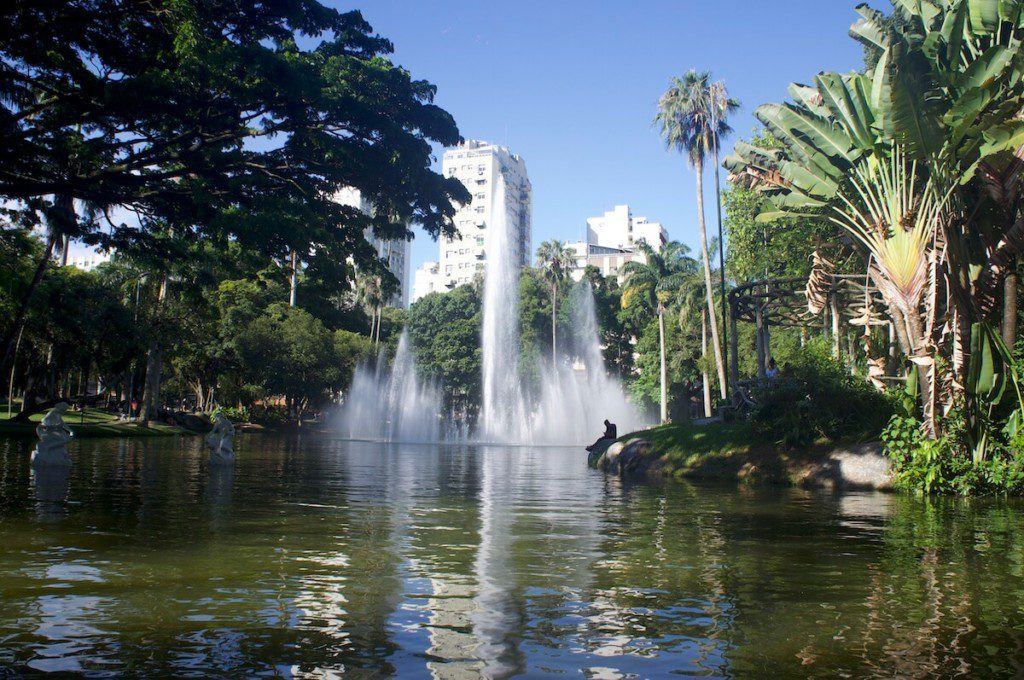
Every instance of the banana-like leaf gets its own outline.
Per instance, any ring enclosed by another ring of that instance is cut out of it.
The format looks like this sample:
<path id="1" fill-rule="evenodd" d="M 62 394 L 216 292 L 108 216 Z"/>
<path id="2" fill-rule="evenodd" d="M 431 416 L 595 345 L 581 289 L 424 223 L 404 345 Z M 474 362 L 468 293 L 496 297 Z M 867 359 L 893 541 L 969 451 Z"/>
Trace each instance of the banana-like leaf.
<path id="1" fill-rule="evenodd" d="M 812 198 L 828 200 L 836 195 L 839 187 L 838 183 L 821 173 L 816 172 L 812 169 L 790 161 L 782 161 L 778 168 L 781 175 L 797 189 Z"/>
<path id="2" fill-rule="evenodd" d="M 851 164 L 859 155 L 848 136 L 840 129 L 833 126 L 827 118 L 820 117 L 807 110 L 802 111 L 788 104 L 779 105 L 769 104 L 759 108 L 759 119 L 771 128 L 784 133 L 788 137 L 800 135 L 818 151 L 831 158 L 838 157 Z M 829 172 L 834 167 L 834 163 L 828 163 L 828 168 L 821 168 Z M 828 174 L 840 175 L 842 171 Z M 811 157 L 812 162 L 816 162 L 816 158 Z"/>
<path id="3" fill-rule="evenodd" d="M 972 33 L 976 35 L 982 35 L 994 33 L 998 29 L 1000 18 L 1000 0 L 967 0 L 969 12 L 971 28 Z"/>
<path id="4" fill-rule="evenodd" d="M 945 15 L 942 26 L 939 32 L 945 44 L 945 57 L 947 64 L 957 64 L 963 45 L 967 19 L 967 0 L 953 0 Z"/>
<path id="5" fill-rule="evenodd" d="M 973 323 L 971 330 L 970 347 L 971 351 L 966 386 L 967 390 L 990 405 L 997 405 L 1002 398 L 1006 385 L 1006 372 L 1002 357 L 991 341 L 991 336 L 982 323 Z"/>
<path id="6" fill-rule="evenodd" d="M 916 24 L 923 33 L 932 28 L 933 23 L 940 13 L 940 9 L 932 4 L 929 0 L 893 0 L 894 9 L 903 16 L 903 18 Z"/>
<path id="7" fill-rule="evenodd" d="M 985 88 L 974 88 L 963 93 L 943 116 L 943 121 L 949 130 L 949 134 L 947 143 L 950 148 L 956 148 L 965 136 L 978 122 L 979 117 L 992 100 L 992 94 L 990 90 Z"/>
<path id="8" fill-rule="evenodd" d="M 815 115 L 825 118 L 829 117 L 829 110 L 825 106 L 821 95 L 816 88 L 810 86 L 797 83 L 791 83 L 787 89 L 793 99 L 801 104 Z"/>
<path id="9" fill-rule="evenodd" d="M 831 113 L 836 122 L 844 129 L 857 148 L 865 151 L 872 150 L 875 146 L 877 138 L 872 129 L 875 117 L 864 87 L 864 77 L 858 74 L 844 76 L 834 73 L 821 73 L 814 79 L 825 106 Z"/>
<path id="10" fill-rule="evenodd" d="M 963 173 L 960 180 L 960 184 L 965 184 L 973 178 L 980 163 L 990 156 L 1007 151 L 1014 151 L 1024 144 L 1024 121 L 1015 120 L 1008 123 L 991 127 L 984 132 L 984 142 L 979 145 L 976 159 Z"/>
<path id="11" fill-rule="evenodd" d="M 962 92 L 976 88 L 990 88 L 993 83 L 1011 64 L 1016 56 L 1016 52 L 1001 45 L 993 45 L 972 62 L 964 72 L 955 74 L 954 89 Z"/>
<path id="12" fill-rule="evenodd" d="M 872 97 L 877 110 L 883 113 L 882 126 L 887 136 L 906 148 L 913 159 L 934 156 L 942 145 L 942 132 L 936 103 L 931 98 L 932 85 L 929 81 L 927 63 L 919 53 L 915 54 L 902 41 L 896 41 L 887 49 L 875 70 Z"/>
<path id="13" fill-rule="evenodd" d="M 885 15 L 865 4 L 857 5 L 855 11 L 863 17 L 850 27 L 850 35 L 854 38 L 868 46 L 873 46 L 879 49 L 884 49 L 887 44 L 887 29 L 885 25 Z"/>
<path id="14" fill-rule="evenodd" d="M 813 213 L 800 213 L 787 210 L 767 210 L 758 214 L 753 220 L 760 224 L 765 224 L 769 222 L 776 222 L 787 219 L 821 219 L 821 215 L 817 215 Z"/>

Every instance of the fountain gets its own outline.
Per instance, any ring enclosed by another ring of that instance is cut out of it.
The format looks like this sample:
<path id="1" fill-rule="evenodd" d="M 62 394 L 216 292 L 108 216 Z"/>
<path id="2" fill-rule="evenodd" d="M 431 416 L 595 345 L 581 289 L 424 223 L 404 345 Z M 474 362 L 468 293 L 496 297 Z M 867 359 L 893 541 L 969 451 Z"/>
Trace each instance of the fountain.
<path id="1" fill-rule="evenodd" d="M 358 439 L 415 442 L 433 442 L 441 439 L 441 392 L 435 385 L 419 377 L 407 331 L 402 331 L 395 355 L 389 366 L 388 358 L 382 350 L 374 365 L 364 364 L 357 369 L 347 396 L 337 416 L 337 428 L 349 438 Z"/>
<path id="2" fill-rule="evenodd" d="M 591 286 L 577 286 L 573 307 L 573 334 L 557 365 L 542 365 L 539 389 L 530 398 L 524 393 L 519 376 L 518 286 L 520 265 L 513 220 L 507 219 L 508 200 L 494 201 L 487 235 L 481 342 L 482 354 L 482 403 L 474 440 L 483 443 L 513 444 L 578 445 L 592 441 L 603 431 L 603 419 L 614 421 L 623 434 L 639 428 L 643 423 L 640 413 L 628 400 L 619 382 L 605 371 Z M 382 351 L 375 365 L 360 365 L 338 417 L 338 430 L 348 438 L 407 442 L 466 441 L 470 437 L 451 415 L 443 413 L 440 389 L 419 377 L 407 332 L 403 332 L 391 366 Z M 500 182 L 494 196 L 505 198 L 505 187 Z"/>

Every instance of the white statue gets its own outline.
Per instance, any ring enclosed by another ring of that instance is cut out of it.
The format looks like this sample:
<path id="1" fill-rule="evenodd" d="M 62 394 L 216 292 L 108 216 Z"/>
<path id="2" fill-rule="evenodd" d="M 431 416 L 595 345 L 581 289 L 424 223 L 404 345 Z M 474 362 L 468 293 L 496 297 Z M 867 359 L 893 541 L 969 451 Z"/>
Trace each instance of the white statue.
<path id="1" fill-rule="evenodd" d="M 234 464 L 235 454 L 233 448 L 233 438 L 235 430 L 231 422 L 221 413 L 217 413 L 214 418 L 214 425 L 211 431 L 205 436 L 205 441 L 210 448 L 210 464 Z"/>
<path id="2" fill-rule="evenodd" d="M 69 404 L 65 402 L 60 402 L 50 410 L 37 427 L 36 431 L 39 441 L 31 456 L 31 465 L 35 467 L 48 466 L 70 466 L 70 459 L 67 448 L 68 441 L 72 438 L 73 434 L 63 421 L 61 416 L 69 408 Z"/>

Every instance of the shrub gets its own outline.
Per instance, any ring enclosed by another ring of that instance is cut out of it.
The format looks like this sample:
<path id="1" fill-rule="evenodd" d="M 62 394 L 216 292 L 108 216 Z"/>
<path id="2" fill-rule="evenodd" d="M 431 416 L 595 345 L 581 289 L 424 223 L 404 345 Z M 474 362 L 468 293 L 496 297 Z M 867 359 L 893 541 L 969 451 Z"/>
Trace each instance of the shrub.
<path id="1" fill-rule="evenodd" d="M 1009 445 L 995 441 L 989 449 L 990 458 L 977 462 L 973 461 L 967 441 L 964 420 L 960 412 L 954 411 L 942 421 L 944 436 L 935 440 L 927 440 L 920 435 L 920 422 L 910 415 L 894 415 L 882 435 L 885 452 L 892 461 L 895 483 L 898 488 L 924 493 L 944 493 L 962 495 L 1024 494 L 1024 449 L 1015 441 Z"/>
<path id="2" fill-rule="evenodd" d="M 862 440 L 877 438 L 895 411 L 892 398 L 876 390 L 861 379 L 850 375 L 843 366 L 832 358 L 827 344 L 821 341 L 812 341 L 795 356 L 791 364 L 783 368 L 781 377 L 761 388 L 754 394 L 757 405 L 751 417 L 754 432 L 770 441 L 797 448 L 807 447 L 820 436 L 832 441 L 853 439 Z"/>

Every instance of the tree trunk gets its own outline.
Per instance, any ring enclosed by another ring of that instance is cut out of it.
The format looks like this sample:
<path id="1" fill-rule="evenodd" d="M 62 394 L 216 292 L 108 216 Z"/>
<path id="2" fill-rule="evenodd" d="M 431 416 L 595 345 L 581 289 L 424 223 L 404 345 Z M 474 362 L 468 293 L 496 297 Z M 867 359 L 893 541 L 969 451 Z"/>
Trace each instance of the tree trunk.
<path id="1" fill-rule="evenodd" d="M 7 415 L 11 419 L 12 413 L 14 391 L 16 360 L 17 354 L 21 344 L 23 327 L 19 332 L 17 338 L 11 360 L 11 364 L 8 389 L 8 400 Z"/>
<path id="2" fill-rule="evenodd" d="M 713 296 L 713 287 L 704 213 L 703 196 L 703 162 L 698 158 L 695 164 L 695 169 L 697 180 L 697 198 L 698 222 L 700 231 L 701 249 L 704 271 L 706 300 L 717 371 L 720 385 L 720 394 L 722 399 L 726 399 L 726 380 L 725 369 Z"/>
<path id="3" fill-rule="evenodd" d="M 725 354 L 723 366 L 729 365 L 729 339 L 726 285 L 726 274 L 724 256 L 724 238 L 719 171 L 721 166 L 719 159 L 718 136 L 717 131 L 713 137 L 713 149 L 717 220 L 719 244 L 720 279 L 720 300 L 723 328 L 722 348 Z M 723 380 L 722 398 L 727 400 L 728 386 Z"/>
<path id="4" fill-rule="evenodd" d="M 551 318 L 552 326 L 552 366 L 557 370 L 557 300 L 557 284 L 552 282 L 552 314 Z"/>
<path id="5" fill-rule="evenodd" d="M 291 252 L 291 266 L 290 287 L 289 304 L 291 307 L 295 307 L 297 303 L 297 269 L 298 265 L 296 252 L 293 248 Z"/>
<path id="6" fill-rule="evenodd" d="M 158 336 L 154 336 L 148 347 L 147 356 L 142 409 L 140 418 L 147 427 L 157 415 L 160 407 L 160 389 L 163 353 L 163 348 Z M 156 308 L 157 318 L 161 316 L 168 286 L 168 277 L 164 273 L 159 289 Z"/>
<path id="7" fill-rule="evenodd" d="M 7 369 L 13 358 L 13 352 L 16 341 L 20 336 L 26 320 L 28 310 L 33 296 L 40 282 L 51 259 L 58 236 L 54 233 L 47 240 L 47 244 L 43 256 L 37 266 L 28 288 L 22 298 L 12 324 L 4 338 L 4 351 L 3 358 L 0 362 L 0 370 Z"/>
<path id="8" fill-rule="evenodd" d="M 703 364 L 702 372 L 703 386 L 704 414 L 706 418 L 712 417 L 711 402 L 711 389 L 709 377 L 706 369 L 707 347 L 707 319 L 706 310 L 702 314 L 702 328 L 701 345 Z"/>
<path id="9" fill-rule="evenodd" d="M 660 419 L 661 423 L 668 423 L 667 395 L 667 376 L 666 353 L 665 328 L 664 321 L 664 310 L 659 306 L 658 314 L 659 322 L 660 358 Z"/>
<path id="10" fill-rule="evenodd" d="M 1010 266 L 1004 280 L 1003 310 L 1002 333 L 1003 341 L 1012 353 L 1016 341 L 1017 333 L 1018 298 L 1017 288 L 1018 284 L 1018 278 L 1015 261 Z"/>

